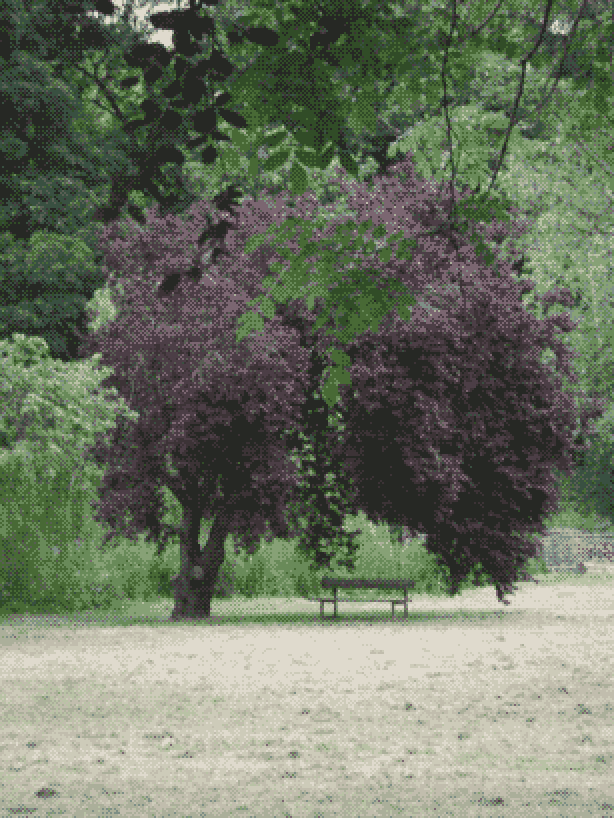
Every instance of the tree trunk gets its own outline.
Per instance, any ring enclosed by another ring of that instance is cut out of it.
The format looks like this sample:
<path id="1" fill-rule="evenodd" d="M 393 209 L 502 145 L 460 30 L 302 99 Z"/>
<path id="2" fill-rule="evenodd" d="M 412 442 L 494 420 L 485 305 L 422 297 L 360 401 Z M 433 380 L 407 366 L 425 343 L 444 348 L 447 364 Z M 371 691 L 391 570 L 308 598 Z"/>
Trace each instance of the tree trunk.
<path id="1" fill-rule="evenodd" d="M 209 618 L 211 614 L 211 603 L 219 571 L 224 561 L 225 553 L 224 545 L 230 528 L 231 512 L 224 507 L 217 513 L 205 547 L 202 552 L 198 543 L 202 513 L 193 509 L 184 507 L 184 518 L 180 538 L 180 548 L 181 558 L 180 573 L 171 579 L 174 589 L 175 604 L 170 620 L 195 619 Z"/>

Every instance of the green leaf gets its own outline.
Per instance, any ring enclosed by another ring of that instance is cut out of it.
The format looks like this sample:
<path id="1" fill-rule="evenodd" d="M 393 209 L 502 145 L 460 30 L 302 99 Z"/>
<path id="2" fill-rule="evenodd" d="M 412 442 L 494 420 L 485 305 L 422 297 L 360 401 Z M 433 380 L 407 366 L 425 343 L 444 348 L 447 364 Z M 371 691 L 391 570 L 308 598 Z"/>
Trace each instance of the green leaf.
<path id="1" fill-rule="evenodd" d="M 286 279 L 281 282 L 276 281 L 268 286 L 270 296 L 276 303 L 284 303 L 291 297 L 298 295 L 298 291 L 293 287 L 291 282 Z"/>
<path id="2" fill-rule="evenodd" d="M 340 163 L 347 172 L 355 178 L 359 178 L 359 168 L 357 163 L 353 157 L 346 151 L 341 150 L 339 155 L 339 159 Z"/>
<path id="3" fill-rule="evenodd" d="M 268 159 L 263 162 L 262 167 L 264 171 L 273 171 L 284 165 L 290 155 L 290 150 L 283 150 L 271 155 Z"/>
<path id="4" fill-rule="evenodd" d="M 312 292 L 307 296 L 306 300 L 307 306 L 310 311 L 312 311 L 314 307 L 316 295 Z"/>
<path id="5" fill-rule="evenodd" d="M 324 308 L 319 316 L 313 326 L 313 330 L 314 332 L 324 326 L 324 325 L 329 319 L 331 312 L 329 309 L 330 298 L 330 294 L 328 292 L 325 297 L 327 298 L 326 305 L 325 303 Z"/>
<path id="6" fill-rule="evenodd" d="M 271 319 L 275 317 L 276 303 L 270 299 L 265 297 L 261 297 L 260 306 L 263 313 L 265 317 Z M 278 286 L 277 282 L 275 282 L 275 286 Z"/>
<path id="7" fill-rule="evenodd" d="M 388 263 L 392 257 L 393 249 L 390 247 L 383 247 L 379 252 L 379 257 L 384 264 Z"/>
<path id="8" fill-rule="evenodd" d="M 312 131 L 304 130 L 294 131 L 292 135 L 299 144 L 311 149 L 315 151 L 315 135 Z"/>
<path id="9" fill-rule="evenodd" d="M 251 178 L 255 179 L 259 179 L 260 175 L 259 160 L 257 156 L 253 156 L 248 163 L 248 174 Z"/>
<path id="10" fill-rule="evenodd" d="M 320 168 L 321 161 L 321 156 L 315 152 L 311 151 L 307 151 L 303 149 L 298 149 L 296 152 L 296 157 L 306 166 L 312 168 Z"/>
<path id="11" fill-rule="evenodd" d="M 277 45 L 279 41 L 279 36 L 275 31 L 263 26 L 247 28 L 244 33 L 246 38 L 255 44 L 267 47 L 273 47 Z"/>
<path id="12" fill-rule="evenodd" d="M 387 230 L 385 226 L 383 225 L 377 225 L 373 231 L 373 238 L 381 238 L 387 235 Z"/>
<path id="13" fill-rule="evenodd" d="M 299 121 L 303 125 L 307 132 L 311 132 L 312 143 L 307 145 L 309 147 L 318 148 L 319 136 L 318 131 L 315 126 L 315 117 L 314 112 L 305 107 L 302 107 L 293 112 L 293 118 Z"/>
<path id="14" fill-rule="evenodd" d="M 262 281 L 262 285 L 265 287 L 272 287 L 276 286 L 278 282 L 275 276 L 266 276 Z"/>
<path id="15" fill-rule="evenodd" d="M 273 133 L 265 135 L 261 143 L 261 147 L 265 145 L 272 149 L 276 148 L 278 146 L 287 139 L 289 134 L 285 128 L 284 128 Z"/>
<path id="16" fill-rule="evenodd" d="M 324 151 L 321 155 L 322 162 L 321 167 L 324 171 L 330 164 L 335 156 L 336 151 L 336 147 L 332 142 Z"/>
<path id="17" fill-rule="evenodd" d="M 290 171 L 289 178 L 290 187 L 293 194 L 298 195 L 302 195 L 308 190 L 309 182 L 307 174 L 304 168 L 296 161 L 294 161 Z"/>
<path id="18" fill-rule="evenodd" d="M 241 150 L 241 151 L 245 152 L 250 148 L 251 142 L 248 136 L 237 129 L 232 128 L 231 132 L 231 136 L 232 142 L 236 144 Z"/>
<path id="19" fill-rule="evenodd" d="M 338 241 L 341 245 L 344 250 L 349 247 L 353 249 L 355 248 L 357 243 L 353 237 L 351 231 L 343 229 L 336 228 L 336 234 L 338 234 Z"/>
<path id="20" fill-rule="evenodd" d="M 269 237 L 274 230 L 274 227 L 268 229 L 265 233 L 253 236 L 249 238 L 245 244 L 244 252 L 249 255 L 256 249 L 266 243 Z"/>
<path id="21" fill-rule="evenodd" d="M 323 397 L 327 404 L 331 409 L 340 401 L 340 396 L 338 386 L 338 382 L 330 376 L 323 384 L 321 388 L 322 397 Z"/>
<path id="22" fill-rule="evenodd" d="M 354 103 L 353 116 L 359 128 L 361 126 L 366 130 L 370 132 L 374 131 L 376 127 L 376 114 L 375 109 L 377 100 L 374 86 L 363 88 L 357 95 Z"/>
<path id="23" fill-rule="evenodd" d="M 8 136 L 0 136 L 0 152 L 11 159 L 21 159 L 27 152 L 28 148 L 27 144 L 15 136 L 10 135 Z"/>
<path id="24" fill-rule="evenodd" d="M 334 377 L 337 383 L 342 384 L 346 384 L 348 385 L 352 383 L 351 377 L 350 373 L 346 370 L 340 367 L 335 367 L 330 370 L 330 377 Z M 337 350 L 338 354 L 343 354 L 342 352 Z M 333 357 L 333 352 L 331 352 L 331 357 Z"/>
<path id="25" fill-rule="evenodd" d="M 338 387 L 340 383 L 351 385 L 352 381 L 349 372 L 340 367 L 333 367 L 328 370 L 328 375 L 321 388 L 321 392 L 323 397 L 331 409 L 339 400 L 340 396 Z"/>
<path id="26" fill-rule="evenodd" d="M 249 335 L 253 331 L 258 334 L 264 331 L 264 321 L 261 315 L 255 311 L 250 311 L 238 317 L 237 342 L 239 342 Z"/>
<path id="27" fill-rule="evenodd" d="M 410 248 L 417 246 L 417 241 L 413 239 L 402 238 L 399 244 L 396 255 L 401 260 L 406 260 L 411 261 L 412 255 Z"/>
<path id="28" fill-rule="evenodd" d="M 326 351 L 337 365 L 342 366 L 349 366 L 351 363 L 351 359 L 346 353 L 331 346 Z"/>
<path id="29" fill-rule="evenodd" d="M 403 304 L 398 304 L 396 308 L 398 314 L 400 318 L 410 322 L 412 317 L 412 312 L 411 308 L 406 306 Z"/>
<path id="30" fill-rule="evenodd" d="M 275 252 L 283 258 L 290 261 L 294 259 L 295 255 L 290 249 L 283 246 L 278 246 L 280 247 L 275 247 Z M 276 273 L 279 270 L 285 269 L 284 265 L 281 265 L 280 262 L 273 262 L 277 266 L 270 265 L 272 270 L 273 268 Z"/>
<path id="31" fill-rule="evenodd" d="M 224 108 L 217 108 L 219 115 L 228 123 L 236 128 L 247 128 L 248 126 L 247 120 L 241 115 L 237 113 Z"/>
<path id="32" fill-rule="evenodd" d="M 220 164 L 223 168 L 223 172 L 228 173 L 238 173 L 244 166 L 245 158 L 235 147 L 226 147 L 220 158 Z"/>

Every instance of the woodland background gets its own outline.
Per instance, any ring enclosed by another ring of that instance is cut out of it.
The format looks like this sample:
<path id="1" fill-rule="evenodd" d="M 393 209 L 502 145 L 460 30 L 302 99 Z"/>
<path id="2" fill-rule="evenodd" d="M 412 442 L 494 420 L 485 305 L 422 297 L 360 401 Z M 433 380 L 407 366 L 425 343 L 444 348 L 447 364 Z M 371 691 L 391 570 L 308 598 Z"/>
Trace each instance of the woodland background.
<path id="1" fill-rule="evenodd" d="M 45 339 L 53 360 L 62 363 L 66 376 L 78 380 L 77 330 L 92 331 L 115 315 L 102 262 L 96 246 L 93 213 L 108 197 L 111 174 L 126 164 L 125 136 L 99 78 L 111 75 L 124 113 L 135 110 L 144 91 L 140 87 L 119 91 L 119 82 L 128 72 L 113 49 L 87 57 L 84 73 L 53 59 L 53 43 L 29 38 L 27 20 L 37 15 L 44 4 L 23 1 L 23 68 L 0 75 L 0 95 L 4 113 L 13 112 L 33 145 L 42 128 L 57 135 L 52 151 L 31 155 L 20 173 L 1 180 L 5 186 L 0 209 L 0 340 L 6 353 L 15 334 Z M 565 502 L 553 525 L 610 528 L 614 519 L 611 476 L 614 369 L 609 329 L 612 322 L 612 178 L 598 161 L 576 149 L 574 133 L 572 78 L 582 69 L 572 55 L 566 62 L 558 102 L 532 115 L 543 94 L 546 72 L 528 70 L 520 110 L 524 144 L 507 155 L 497 183 L 520 208 L 537 216 L 535 228 L 525 242 L 525 274 L 536 281 L 538 294 L 557 286 L 569 287 L 574 295 L 572 318 L 582 321 L 569 340 L 580 352 L 576 365 L 580 389 L 607 400 L 607 408 L 590 454 L 579 461 L 575 479 L 563 481 Z M 101 534 L 87 510 L 96 480 L 94 468 L 61 468 L 47 452 L 28 451 L 6 440 L 0 460 L 0 604 L 9 610 L 103 607 L 121 599 L 170 594 L 169 581 L 177 566 L 176 548 L 159 558 L 147 546 L 100 552 Z M 346 128 L 349 144 L 360 157 L 361 179 L 374 172 L 375 158 L 416 150 L 422 174 L 433 173 L 430 152 L 444 135 L 440 109 L 404 105 L 402 82 L 379 83 L 375 134 Z M 291 544 L 275 540 L 251 558 L 228 558 L 218 593 L 307 595 L 315 580 L 292 552 Z M 264 188 L 286 189 L 288 168 L 268 172 L 262 130 L 248 135 L 245 160 L 237 166 L 231 153 L 211 171 L 194 158 L 183 166 L 190 192 L 184 206 L 215 195 L 234 180 L 256 199 Z M 455 117 L 476 122 L 474 137 L 494 144 L 503 131 L 483 125 L 481 113 L 507 113 L 516 95 L 519 66 L 485 51 L 469 85 L 452 89 Z M 417 541 L 400 545 L 385 527 L 369 527 L 361 542 L 360 574 L 395 575 L 409 570 L 423 592 L 438 592 L 430 561 Z M 148 37 L 147 27 L 136 21 L 133 12 L 163 3 L 124 3 L 122 19 L 115 24 L 125 37 Z M 326 172 L 312 172 L 311 183 L 323 206 L 344 207 L 330 181 L 336 164 Z M 241 9 L 242 4 L 229 0 L 213 10 L 223 29 Z M 546 45 L 555 53 L 565 35 L 564 17 L 549 31 Z M 11 130 L 6 124 L 0 134 L 0 151 L 10 152 Z M 602 15 L 609 5 L 603 0 L 588 3 L 587 14 Z M 248 160 L 259 165 L 259 182 L 253 183 L 246 174 Z M 595 146 L 607 163 L 614 145 Z M 417 14 L 426 15 L 428 3 L 413 3 Z M 341 69 L 337 79 L 342 94 L 347 90 Z M 169 522 L 178 513 L 169 498 Z M 147 207 L 154 202 L 143 195 L 138 204 Z M 423 67 L 425 82 L 438 82 Z M 594 44 L 588 40 L 581 45 L 589 53 Z M 538 309 L 527 297 L 527 309 Z"/>

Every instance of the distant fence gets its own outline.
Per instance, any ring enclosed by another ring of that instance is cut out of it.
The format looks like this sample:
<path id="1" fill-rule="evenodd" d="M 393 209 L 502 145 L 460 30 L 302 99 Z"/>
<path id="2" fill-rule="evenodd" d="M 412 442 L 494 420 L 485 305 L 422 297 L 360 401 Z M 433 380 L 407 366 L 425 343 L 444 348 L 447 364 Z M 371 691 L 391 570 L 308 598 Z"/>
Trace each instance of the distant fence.
<path id="1" fill-rule="evenodd" d="M 550 529 L 547 535 L 543 537 L 539 550 L 539 554 L 544 560 L 549 570 L 556 570 L 562 566 L 574 566 L 589 561 L 614 561 L 614 529 L 601 532 L 591 532 L 573 528 Z"/>
<path id="2" fill-rule="evenodd" d="M 582 563 L 587 561 L 614 560 L 614 530 L 599 532 L 591 532 L 570 528 L 562 528 L 560 529 L 551 529 L 542 540 L 540 551 L 548 567 L 553 567 Z"/>

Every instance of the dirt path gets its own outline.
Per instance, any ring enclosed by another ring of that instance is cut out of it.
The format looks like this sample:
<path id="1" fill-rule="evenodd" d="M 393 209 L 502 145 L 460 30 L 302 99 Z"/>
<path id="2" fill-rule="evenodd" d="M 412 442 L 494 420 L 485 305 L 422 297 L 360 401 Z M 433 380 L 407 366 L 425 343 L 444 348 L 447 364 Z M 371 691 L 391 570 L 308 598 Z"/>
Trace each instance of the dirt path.
<path id="1" fill-rule="evenodd" d="M 67 618 L 17 618 L 0 628 L 0 679 L 2 718 L 0 749 L 0 817 L 36 810 L 36 815 L 103 816 L 252 816 L 258 818 L 433 816 L 600 816 L 614 814 L 614 583 L 591 588 L 522 586 L 507 609 L 497 603 L 493 589 L 472 590 L 453 600 L 415 598 L 410 619 L 392 621 L 384 606 L 345 604 L 339 622 L 320 622 L 318 614 L 293 624 L 225 623 L 226 615 L 238 614 L 236 600 L 216 601 L 217 620 L 205 625 L 173 623 L 166 626 L 111 627 L 83 620 L 83 627 L 67 627 Z M 315 602 L 242 599 L 241 611 L 314 612 Z"/>

